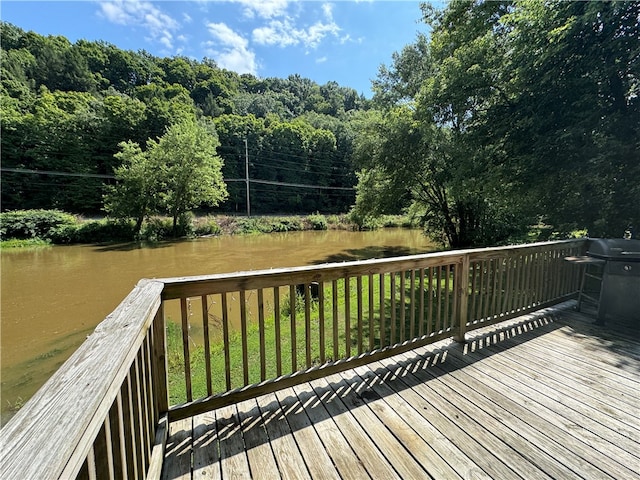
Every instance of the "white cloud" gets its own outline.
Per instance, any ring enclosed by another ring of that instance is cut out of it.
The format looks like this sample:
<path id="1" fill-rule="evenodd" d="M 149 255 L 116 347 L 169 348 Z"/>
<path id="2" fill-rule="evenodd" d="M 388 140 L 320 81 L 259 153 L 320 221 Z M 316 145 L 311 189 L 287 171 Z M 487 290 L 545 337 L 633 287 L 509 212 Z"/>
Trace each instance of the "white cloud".
<path id="1" fill-rule="evenodd" d="M 290 0 L 231 0 L 236 3 L 239 3 L 244 6 L 244 15 L 249 18 L 253 18 L 257 16 L 261 18 L 272 18 L 282 16 L 286 13 Z"/>
<path id="2" fill-rule="evenodd" d="M 179 29 L 180 23 L 162 11 L 150 2 L 144 1 L 113 0 L 99 2 L 100 11 L 105 18 L 111 22 L 125 26 L 140 27 L 148 31 L 151 39 L 159 42 L 165 46 L 169 50 L 173 49 L 173 32 Z"/>
<path id="3" fill-rule="evenodd" d="M 266 45 L 271 46 L 276 45 L 282 47 L 301 44 L 306 47 L 315 49 L 327 35 L 332 35 L 337 37 L 341 29 L 335 22 L 326 23 L 318 22 L 306 29 L 296 29 L 289 18 L 282 21 L 276 20 L 271 21 L 267 26 L 254 29 L 253 34 L 253 41 L 261 45 Z"/>
<path id="4" fill-rule="evenodd" d="M 208 23 L 207 27 L 214 40 L 205 42 L 205 46 L 207 50 L 207 55 L 213 58 L 219 66 L 240 73 L 249 73 L 255 75 L 257 74 L 257 65 L 255 57 L 255 53 L 248 48 L 248 41 L 243 37 L 234 31 L 224 23 Z"/>
<path id="5" fill-rule="evenodd" d="M 317 64 L 325 63 L 328 59 L 328 57 L 324 56 L 323 57 L 317 58 L 316 61 Z"/>

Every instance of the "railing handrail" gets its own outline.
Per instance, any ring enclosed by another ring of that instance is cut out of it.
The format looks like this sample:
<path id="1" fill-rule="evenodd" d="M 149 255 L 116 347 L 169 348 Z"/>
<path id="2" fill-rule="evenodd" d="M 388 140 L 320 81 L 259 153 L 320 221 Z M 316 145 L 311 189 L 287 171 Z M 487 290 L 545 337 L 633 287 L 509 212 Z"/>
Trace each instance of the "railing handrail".
<path id="1" fill-rule="evenodd" d="M 105 419 L 139 349 L 144 336 L 161 304 L 160 295 L 164 284 L 157 281 L 141 280 L 120 304 L 95 330 L 62 366 L 1 430 L 2 442 L 0 458 L 0 473 L 6 479 L 31 478 L 74 478 L 82 467 L 95 438 Z"/>
<path id="2" fill-rule="evenodd" d="M 148 393 L 146 401 L 155 396 L 166 396 L 166 377 L 166 373 L 162 365 L 165 360 L 163 301 L 190 296 L 264 288 L 332 280 L 351 277 L 412 270 L 425 267 L 454 266 L 461 283 L 455 286 L 453 304 L 459 303 L 458 317 L 466 317 L 466 303 L 459 301 L 466 295 L 469 263 L 489 261 L 502 256 L 507 252 L 524 252 L 531 257 L 551 247 L 559 247 L 558 251 L 573 248 L 584 248 L 587 238 L 512 246 L 446 251 L 411 256 L 212 275 L 141 280 L 123 301 L 96 329 L 69 359 L 0 432 L 0 472 L 8 478 L 73 478 L 83 469 L 94 470 L 99 452 L 94 457 L 94 443 L 99 435 L 113 435 L 104 433 L 112 422 L 116 399 L 119 415 L 125 410 L 134 424 L 135 415 L 122 406 L 121 395 L 124 390 L 129 397 L 144 390 Z M 141 425 L 137 444 L 144 460 L 134 459 L 134 468 L 143 469 L 148 465 L 150 446 L 138 443 L 145 441 L 153 442 L 155 425 L 144 433 Z M 152 405 L 138 404 L 139 419 L 158 421 L 168 408 L 165 399 Z M 129 376 L 135 365 L 136 375 L 149 377 L 148 383 L 139 383 L 132 389 Z M 127 460 L 121 443 L 122 464 L 127 464 Z M 146 364 L 139 366 L 149 356 L 154 366 Z M 110 460 L 109 471 L 120 460 Z M 460 332 L 464 335 L 464 320 Z M 155 336 L 150 341 L 150 330 Z"/>
<path id="3" fill-rule="evenodd" d="M 570 246 L 585 243 L 588 239 L 571 239 L 566 240 L 539 242 L 521 245 L 451 250 L 406 256 L 328 263 L 315 265 L 245 271 L 195 276 L 162 278 L 156 279 L 165 285 L 162 295 L 163 300 L 167 300 L 207 294 L 227 292 L 240 289 L 263 288 L 315 281 L 327 281 L 352 275 L 386 273 L 396 270 L 409 269 L 418 263 L 424 266 L 435 266 L 446 264 L 461 263 L 464 256 L 468 256 L 472 260 L 490 258 L 506 251 L 513 252 L 542 249 L 549 246 L 558 245 Z"/>

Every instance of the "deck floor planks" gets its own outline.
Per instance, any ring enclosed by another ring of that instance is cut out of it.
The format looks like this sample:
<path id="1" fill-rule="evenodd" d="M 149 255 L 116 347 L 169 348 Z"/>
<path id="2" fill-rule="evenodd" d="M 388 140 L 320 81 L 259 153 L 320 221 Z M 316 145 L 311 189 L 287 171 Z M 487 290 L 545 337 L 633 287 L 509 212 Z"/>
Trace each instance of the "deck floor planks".
<path id="1" fill-rule="evenodd" d="M 504 405 L 510 399 L 500 394 L 492 395 L 490 390 L 481 382 L 476 382 L 474 378 L 465 377 L 455 370 L 456 366 L 446 369 L 440 368 L 443 364 L 438 363 L 427 369 L 413 373 L 421 382 L 434 382 L 433 388 L 438 390 L 450 402 L 468 411 L 472 411 L 474 420 L 486 430 L 488 435 L 492 433 L 506 444 L 515 450 L 508 458 L 513 461 L 513 455 L 520 454 L 526 461 L 531 463 L 531 474 L 537 478 L 565 478 L 576 473 L 567 464 L 567 456 L 571 461 L 571 453 L 557 443 L 549 442 L 547 436 L 531 426 L 526 420 L 535 420 L 535 415 L 524 409 L 519 409 L 517 404 Z M 447 355 L 446 364 L 450 363 L 452 357 Z M 580 464 L 577 458 L 573 463 L 576 467 Z M 545 473 L 535 472 L 538 468 Z M 546 445 L 544 449 L 538 446 L 542 444 Z"/>
<path id="2" fill-rule="evenodd" d="M 192 432 L 193 428 L 193 421 L 191 417 L 177 422 L 172 422 L 169 426 L 168 438 L 165 456 L 165 462 L 162 473 L 162 478 L 167 479 L 184 480 L 191 479 Z"/>
<path id="3" fill-rule="evenodd" d="M 229 405 L 216 410 L 216 427 L 218 432 L 220 463 L 222 478 L 250 478 L 251 474 L 247 454 L 244 447 L 243 433 L 241 427 L 241 422 L 237 412 L 237 405 Z"/>
<path id="4" fill-rule="evenodd" d="M 308 416 L 303 406 L 292 388 L 288 388 L 275 392 L 286 419 L 291 429 L 295 440 L 298 445 L 300 450 L 304 452 L 314 452 L 314 455 L 304 457 L 305 463 L 312 478 L 333 479 L 339 479 L 340 477 L 330 457 L 325 449 Z"/>
<path id="5" fill-rule="evenodd" d="M 197 478 L 216 479 L 221 479 L 219 448 L 219 443 L 216 425 L 215 412 L 208 412 L 193 417 L 193 476 Z"/>
<path id="6" fill-rule="evenodd" d="M 345 390 L 345 387 L 333 389 L 325 377 L 311 382 L 312 387 L 319 396 L 328 391 L 332 392 L 324 400 L 325 407 L 336 423 L 337 428 L 341 431 L 368 473 L 373 478 L 393 478 L 401 478 L 386 460 L 377 443 L 371 441 L 367 429 L 362 429 L 360 425 L 350 410 L 341 400 L 341 390 Z"/>
<path id="7" fill-rule="evenodd" d="M 352 448 L 323 405 L 321 397 L 317 397 L 309 383 L 292 387 L 296 394 L 307 414 L 322 443 L 324 448 L 334 464 L 340 477 L 345 480 L 359 480 L 370 478 L 364 466 Z M 333 395 L 332 391 L 326 393 Z"/>
<path id="8" fill-rule="evenodd" d="M 501 388 L 493 378 L 475 374 L 465 364 L 453 361 L 454 354 L 446 358 L 452 364 L 450 368 L 455 369 L 461 365 L 465 367 L 459 370 L 444 370 L 449 374 L 440 376 L 443 383 L 457 390 L 459 395 L 468 395 L 469 386 L 474 386 L 474 391 L 480 393 L 483 397 L 473 397 L 473 402 L 490 415 L 493 408 L 495 416 L 515 432 L 522 436 L 526 441 L 525 445 L 512 443 L 525 455 L 555 478 L 568 478 L 568 473 L 560 475 L 557 468 L 570 468 L 574 476 L 587 479 L 596 478 L 614 478 L 606 471 L 593 467 L 588 463 L 594 452 L 586 446 L 579 443 L 587 432 L 577 425 L 578 429 L 576 437 L 571 434 L 576 430 L 562 419 L 558 425 L 558 416 L 543 404 L 538 404 L 519 391 L 517 383 L 510 388 Z M 548 456 L 531 457 L 538 445 L 543 445 Z M 615 463 L 609 465 L 609 470 L 615 471 L 620 470 Z M 557 464 L 557 459 L 561 459 L 560 465 Z M 525 448 L 528 442 L 530 448 Z M 482 416 L 476 411 L 478 417 Z"/>
<path id="9" fill-rule="evenodd" d="M 636 432 L 636 438 L 640 431 L 640 418 L 636 410 L 629 407 L 628 403 L 620 401 L 618 397 L 609 395 L 602 391 L 595 392 L 583 382 L 576 381 L 568 383 L 564 377 L 548 367 L 548 363 L 543 363 L 531 361 L 530 357 L 520 355 L 515 348 L 506 355 L 499 355 L 510 350 L 503 344 L 498 343 L 485 347 L 489 352 L 493 352 L 497 354 L 486 356 L 486 358 L 495 359 L 507 368 L 511 368 L 534 381 L 538 385 L 544 385 L 559 392 L 567 392 L 569 384 L 571 389 L 571 395 L 585 405 L 607 414 L 611 417 L 625 424 Z"/>
<path id="10" fill-rule="evenodd" d="M 460 479 L 464 478 L 432 448 L 430 441 L 434 438 L 430 431 L 424 436 L 420 434 L 420 429 L 414 427 L 425 423 L 416 413 L 401 409 L 408 403 L 401 401 L 394 404 L 387 402 L 389 395 L 393 401 L 392 391 L 382 384 L 381 379 L 365 365 L 354 369 L 368 389 L 364 392 L 370 392 L 366 395 L 361 395 L 365 402 L 399 441 L 415 458 L 421 465 L 426 466 L 429 474 L 434 478 Z"/>
<path id="11" fill-rule="evenodd" d="M 238 404 L 238 416 L 242 424 L 242 429 L 244 442 L 252 478 L 268 480 L 279 477 L 279 473 L 278 466 L 270 444 L 266 429 L 257 403 L 255 399 L 251 399 Z"/>
<path id="12" fill-rule="evenodd" d="M 271 445 L 281 474 L 283 479 L 310 479 L 311 477 L 307 469 L 304 458 L 299 449 L 286 418 L 283 410 L 275 394 L 271 393 L 257 398 L 257 400 Z"/>
<path id="13" fill-rule="evenodd" d="M 609 345 L 601 345 L 597 355 L 576 355 L 575 340 L 571 343 L 567 341 L 571 332 L 569 327 L 558 328 L 547 324 L 540 326 L 529 326 L 528 330 L 519 336 L 520 340 L 517 352 L 527 352 L 526 358 L 538 359 L 544 362 L 545 368 L 549 368 L 571 376 L 575 379 L 591 378 L 594 382 L 587 384 L 593 388 L 604 388 L 608 392 L 610 388 L 618 389 L 623 393 L 634 392 L 637 382 L 637 369 L 634 375 L 617 366 L 610 365 L 611 360 L 620 360 L 620 356 L 612 354 L 606 350 Z M 540 327 L 550 336 L 541 337 L 537 331 Z M 573 367 L 566 369 L 562 367 L 569 364 Z M 555 359 L 555 362 L 548 362 L 548 359 Z M 549 342 L 549 338 L 553 338 L 553 343 Z"/>
<path id="14" fill-rule="evenodd" d="M 640 478 L 640 422 L 637 405 L 640 401 L 640 344 L 633 337 L 586 323 L 584 316 L 575 312 L 550 310 L 470 333 L 471 342 L 464 346 L 442 342 L 371 364 L 171 424 L 162 478 L 428 478 L 604 478 Z M 193 477 L 186 461 L 193 456 Z"/>

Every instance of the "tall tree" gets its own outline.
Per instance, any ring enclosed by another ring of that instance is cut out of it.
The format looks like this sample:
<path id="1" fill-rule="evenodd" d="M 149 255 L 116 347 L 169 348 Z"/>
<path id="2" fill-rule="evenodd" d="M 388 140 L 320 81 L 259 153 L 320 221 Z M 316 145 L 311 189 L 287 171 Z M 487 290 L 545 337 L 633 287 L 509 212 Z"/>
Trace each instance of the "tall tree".
<path id="1" fill-rule="evenodd" d="M 217 156 L 216 149 L 219 144 L 213 126 L 206 123 L 198 123 L 194 118 L 170 126 L 164 135 L 156 141 L 149 138 L 145 152 L 134 142 L 125 142 L 120 145 L 121 151 L 116 155 L 122 162 L 122 166 L 116 169 L 117 185 L 110 188 L 105 197 L 105 210 L 117 218 L 135 218 L 137 234 L 145 218 L 154 213 L 162 211 L 168 213 L 173 218 L 173 230 L 175 235 L 182 216 L 190 210 L 204 204 L 216 206 L 228 196 L 222 174 L 222 159 Z"/>

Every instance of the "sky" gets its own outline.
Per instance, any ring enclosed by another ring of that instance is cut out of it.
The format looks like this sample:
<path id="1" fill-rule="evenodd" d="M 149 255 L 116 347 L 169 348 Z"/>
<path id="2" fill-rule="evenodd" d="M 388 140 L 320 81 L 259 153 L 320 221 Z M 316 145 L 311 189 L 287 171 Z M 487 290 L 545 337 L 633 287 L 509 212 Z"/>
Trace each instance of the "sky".
<path id="1" fill-rule="evenodd" d="M 321 85 L 333 80 L 343 87 L 353 88 L 360 94 L 371 97 L 371 79 L 375 80 L 380 64 L 391 65 L 393 52 L 398 52 L 406 45 L 414 42 L 418 32 L 426 33 L 427 27 L 421 20 L 419 1 L 338 0 L 330 1 L 280 0 L 236 0 L 150 1 L 136 0 L 61 1 L 3 0 L 0 6 L 0 18 L 27 31 L 33 31 L 41 35 L 61 35 L 73 42 L 82 39 L 93 41 L 103 40 L 125 50 L 144 50 L 158 57 L 184 56 L 200 61 L 205 57 L 215 60 L 218 66 L 240 73 L 249 73 L 261 78 L 275 77 L 284 78 L 294 74 L 309 78 Z"/>

